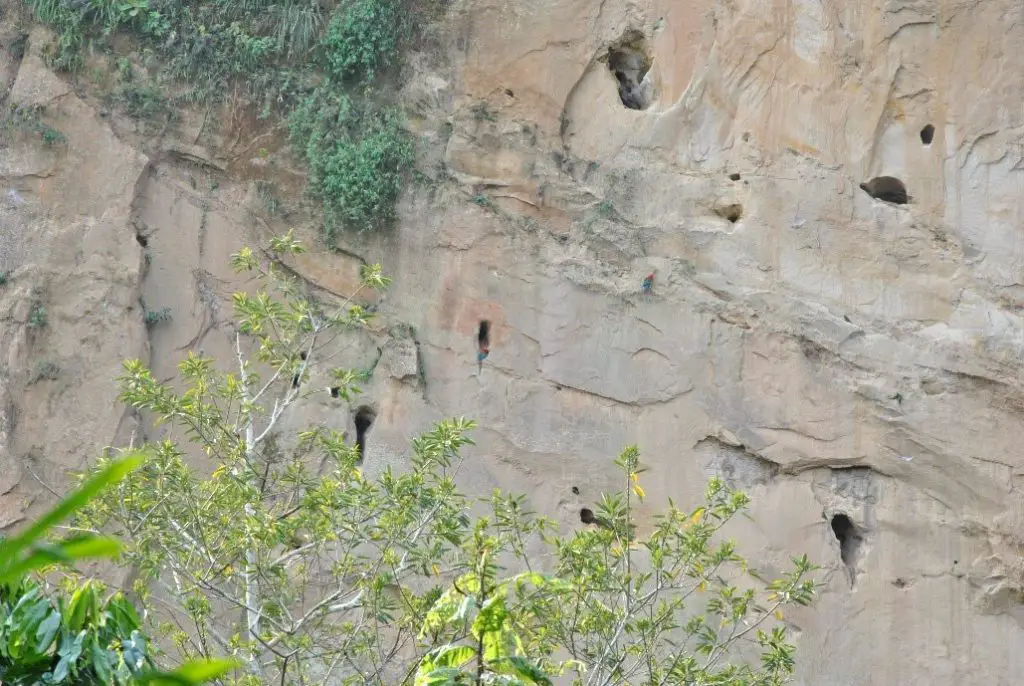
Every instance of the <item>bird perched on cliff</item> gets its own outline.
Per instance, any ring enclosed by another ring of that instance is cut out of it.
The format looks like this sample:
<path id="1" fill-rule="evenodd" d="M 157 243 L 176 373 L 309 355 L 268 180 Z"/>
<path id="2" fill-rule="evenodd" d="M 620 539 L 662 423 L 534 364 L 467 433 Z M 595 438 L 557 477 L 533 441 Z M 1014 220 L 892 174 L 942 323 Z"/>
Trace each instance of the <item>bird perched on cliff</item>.
<path id="1" fill-rule="evenodd" d="M 618 82 L 618 88 L 620 100 L 624 106 L 630 109 L 639 110 L 643 109 L 642 96 L 639 85 L 629 80 L 622 71 L 615 71 L 615 75 Z"/>
<path id="2" fill-rule="evenodd" d="M 489 353 L 490 336 L 489 338 L 490 324 L 489 320 L 481 320 L 479 324 L 477 339 L 477 343 L 478 351 L 477 355 L 478 367 L 478 375 L 482 370 L 482 362 L 486 359 Z"/>
<path id="3" fill-rule="evenodd" d="M 646 294 L 650 294 L 653 285 L 654 275 L 654 271 L 645 277 L 642 282 L 642 291 Z"/>

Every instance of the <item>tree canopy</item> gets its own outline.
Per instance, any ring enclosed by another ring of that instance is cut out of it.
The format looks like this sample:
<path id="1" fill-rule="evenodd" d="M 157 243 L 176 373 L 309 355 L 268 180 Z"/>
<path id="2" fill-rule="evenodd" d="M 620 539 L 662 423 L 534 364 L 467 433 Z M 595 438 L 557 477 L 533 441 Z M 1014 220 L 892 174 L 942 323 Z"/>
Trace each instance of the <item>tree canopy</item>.
<path id="1" fill-rule="evenodd" d="M 310 376 L 329 377 L 341 401 L 356 402 L 360 373 L 337 365 L 344 338 L 369 325 L 372 318 L 354 299 L 326 303 L 308 295 L 294 277 L 244 248 L 232 260 L 235 270 L 260 280 L 255 294 L 235 293 L 234 359 L 220 361 L 192 354 L 180 363 L 177 382 L 161 383 L 139 360 L 126 361 L 120 381 L 123 402 L 152 414 L 167 430 L 162 440 L 143 446 L 144 464 L 82 508 L 76 523 L 82 529 L 114 532 L 127 542 L 121 560 L 139 572 L 134 588 L 155 621 L 156 637 L 169 640 L 185 659 L 231 655 L 243 664 L 230 680 L 235 683 L 458 684 L 546 684 L 559 677 L 580 685 L 659 684 L 774 685 L 784 683 L 794 668 L 794 651 L 781 612 L 788 606 L 809 604 L 814 597 L 813 565 L 802 556 L 777 580 L 756 579 L 723 529 L 749 506 L 748 497 L 713 477 L 700 507 L 685 511 L 671 503 L 649 524 L 636 521 L 636 503 L 645 498 L 639 450 L 631 445 L 615 459 L 622 487 L 595 504 L 593 525 L 562 533 L 554 522 L 531 511 L 527 498 L 497 491 L 482 499 L 461 493 L 455 480 L 476 423 L 464 418 L 445 419 L 411 442 L 407 468 L 364 475 L 360 452 L 337 427 L 294 427 L 298 409 L 310 393 Z M 389 283 L 377 264 L 364 267 L 362 289 L 380 289 Z M 290 234 L 271 241 L 271 256 L 303 251 Z M 205 456 L 202 470 L 189 462 L 196 453 Z M 111 459 L 102 459 L 95 469 L 110 470 Z"/>

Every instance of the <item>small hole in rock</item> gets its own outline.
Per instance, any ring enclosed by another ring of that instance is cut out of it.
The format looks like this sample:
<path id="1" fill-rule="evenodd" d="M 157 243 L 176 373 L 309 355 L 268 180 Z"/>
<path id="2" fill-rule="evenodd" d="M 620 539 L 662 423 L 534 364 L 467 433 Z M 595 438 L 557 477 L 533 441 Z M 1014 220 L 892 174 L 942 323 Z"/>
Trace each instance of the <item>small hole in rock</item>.
<path id="1" fill-rule="evenodd" d="M 881 176 L 871 179 L 869 182 L 860 184 L 860 188 L 869 194 L 873 198 L 896 204 L 906 204 L 909 200 L 906 188 L 902 181 L 897 178 L 889 176 Z"/>
<path id="2" fill-rule="evenodd" d="M 574 486 L 573 486 L 571 490 L 573 494 L 578 495 L 580 494 L 580 491 L 578 487 Z"/>
<path id="3" fill-rule="evenodd" d="M 728 220 L 730 223 L 737 223 L 742 216 L 742 206 L 738 204 L 731 204 L 726 206 L 720 207 L 715 210 L 718 215 Z"/>
<path id="4" fill-rule="evenodd" d="M 594 523 L 596 520 L 594 514 L 592 510 L 588 508 L 582 508 L 580 511 L 580 519 L 582 523 L 589 524 Z"/>
<path id="5" fill-rule="evenodd" d="M 330 394 L 332 398 L 339 398 L 340 396 L 340 387 L 331 387 L 329 390 Z"/>
<path id="6" fill-rule="evenodd" d="M 504 92 L 508 96 L 512 98 L 514 98 L 514 92 L 510 89 L 506 88 Z"/>
<path id="7" fill-rule="evenodd" d="M 481 320 L 479 323 L 477 337 L 478 347 L 482 350 L 489 348 L 490 342 L 489 336 L 490 326 L 490 322 L 487 320 Z"/>
<path id="8" fill-rule="evenodd" d="M 738 181 L 741 179 L 741 175 L 738 173 L 731 173 L 733 174 L 729 174 L 729 176 L 730 180 L 734 181 Z"/>
<path id="9" fill-rule="evenodd" d="M 861 544 L 863 539 L 852 520 L 846 514 L 838 513 L 831 518 L 831 527 L 840 545 L 841 559 L 847 569 L 852 587 L 855 580 L 856 566 Z"/>
<path id="10" fill-rule="evenodd" d="M 750 139 L 750 135 L 751 136 L 750 132 L 744 132 L 743 136 L 742 134 L 742 140 L 747 143 Z"/>
<path id="11" fill-rule="evenodd" d="M 625 107 L 635 110 L 647 109 L 651 105 L 653 98 L 653 89 L 650 80 L 646 78 L 651 66 L 651 60 L 646 53 L 643 36 L 636 32 L 632 32 L 617 45 L 609 50 L 608 67 L 616 79 L 620 100 Z"/>
<path id="12" fill-rule="evenodd" d="M 148 247 L 148 237 L 142 234 L 136 233 L 136 239 L 138 244 L 142 247 Z"/>
<path id="13" fill-rule="evenodd" d="M 934 136 L 935 128 L 933 125 L 929 124 L 922 128 L 920 132 L 920 136 L 921 140 L 924 145 L 930 145 L 932 142 Z"/>
<path id="14" fill-rule="evenodd" d="M 362 406 L 357 411 L 355 415 L 354 421 L 356 429 L 356 442 L 360 463 L 363 459 L 365 454 L 366 440 L 366 436 L 375 419 L 376 415 L 375 411 L 371 408 L 367 406 Z"/>

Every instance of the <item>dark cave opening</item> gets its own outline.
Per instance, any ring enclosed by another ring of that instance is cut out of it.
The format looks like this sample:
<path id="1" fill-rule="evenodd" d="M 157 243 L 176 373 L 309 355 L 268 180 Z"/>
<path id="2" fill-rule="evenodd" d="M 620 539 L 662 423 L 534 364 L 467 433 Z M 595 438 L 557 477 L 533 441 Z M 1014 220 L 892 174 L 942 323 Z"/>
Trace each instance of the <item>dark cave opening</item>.
<path id="1" fill-rule="evenodd" d="M 354 420 L 356 431 L 356 444 L 358 452 L 358 459 L 361 463 L 365 455 L 367 434 L 376 417 L 376 412 L 371 408 L 367 406 L 362 406 L 357 411 L 355 415 Z"/>
<path id="2" fill-rule="evenodd" d="M 647 109 L 652 104 L 653 98 L 651 83 L 646 77 L 651 67 L 651 59 L 646 53 L 643 37 L 638 33 L 634 32 L 617 46 L 610 49 L 608 59 L 608 69 L 615 77 L 621 103 L 628 109 L 639 110 Z"/>
<path id="3" fill-rule="evenodd" d="M 871 179 L 869 182 L 860 184 L 860 188 L 869 194 L 873 198 L 896 204 L 908 204 L 909 198 L 905 185 L 900 179 L 889 176 L 881 176 Z"/>
<path id="4" fill-rule="evenodd" d="M 863 538 L 859 530 L 850 517 L 842 513 L 837 513 L 831 517 L 831 528 L 840 545 L 840 553 L 841 559 L 848 572 L 851 588 L 855 582 L 857 563 Z"/>
<path id="5" fill-rule="evenodd" d="M 935 128 L 932 124 L 928 124 L 921 129 L 920 134 L 920 138 L 923 144 L 927 146 L 931 144 L 934 136 Z"/>
<path id="6" fill-rule="evenodd" d="M 592 510 L 588 508 L 582 508 L 579 513 L 580 519 L 584 524 L 588 524 L 595 523 L 596 521 L 594 514 Z"/>
<path id="7" fill-rule="evenodd" d="M 715 210 L 716 214 L 726 219 L 731 223 L 737 223 L 742 217 L 743 213 L 743 209 L 741 205 L 737 203 L 733 203 L 725 206 L 720 207 Z"/>

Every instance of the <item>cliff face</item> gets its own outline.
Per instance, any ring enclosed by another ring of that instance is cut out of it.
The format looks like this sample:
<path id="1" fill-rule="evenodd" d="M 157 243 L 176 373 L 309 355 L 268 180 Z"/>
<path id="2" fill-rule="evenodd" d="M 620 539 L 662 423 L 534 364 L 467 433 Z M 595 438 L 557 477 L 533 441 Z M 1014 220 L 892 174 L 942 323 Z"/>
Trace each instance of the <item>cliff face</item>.
<path id="1" fill-rule="evenodd" d="M 404 97 L 422 143 L 421 170 L 429 178 L 406 194 L 400 225 L 387 234 L 344 238 L 344 255 L 315 251 L 291 265 L 323 294 L 348 292 L 360 260 L 381 261 L 396 283 L 378 303 L 385 328 L 360 343 L 354 366 L 375 366 L 365 400 L 376 413 L 367 444 L 367 465 L 402 464 L 409 438 L 442 416 L 466 415 L 481 422 L 464 472 L 467 488 L 528 492 L 536 509 L 577 527 L 579 509 L 614 485 L 610 458 L 631 442 L 641 446 L 651 511 L 668 499 L 693 503 L 713 472 L 751 492 L 756 520 L 732 532 L 766 574 L 803 551 L 824 567 L 827 585 L 817 606 L 789 618 L 800 633 L 799 684 L 1016 684 L 1024 642 L 1024 452 L 1016 430 L 1022 415 L 1024 146 L 1024 15 L 1012 0 L 804 0 L 782 1 L 465 0 L 453 4 L 428 49 L 413 56 Z M 110 116 L 44 68 L 38 51 L 46 36 L 33 33 L 24 60 L 2 66 L 14 79 L 8 102 L 47 104 L 47 121 L 68 137 L 53 147 L 11 140 L 0 151 L 0 216 L 14 277 L 0 292 L 4 416 L 0 508 L 7 525 L 40 487 L 28 473 L 45 454 L 51 480 L 129 433 L 111 381 L 122 358 L 148 354 L 162 379 L 189 347 L 227 355 L 227 295 L 238 286 L 225 271 L 227 256 L 242 243 L 295 223 L 311 242 L 315 235 L 302 216 L 265 215 L 252 179 L 268 179 L 295 193 L 302 187 L 283 150 L 257 160 L 243 143 L 264 133 L 241 125 L 211 134 L 200 116 L 156 137 Z M 323 421 L 354 430 L 354 417 L 325 394 L 301 407 L 294 422 Z M 478 375 L 474 346 L 480 320 L 491 321 L 491 354 Z M 175 320 L 145 331 L 139 294 L 150 310 L 172 307 Z M 49 315 L 48 327 L 28 325 L 40 297 Z M 30 379 L 41 360 L 60 367 L 55 378 Z M 649 272 L 656 274 L 650 295 L 639 288 Z"/>

